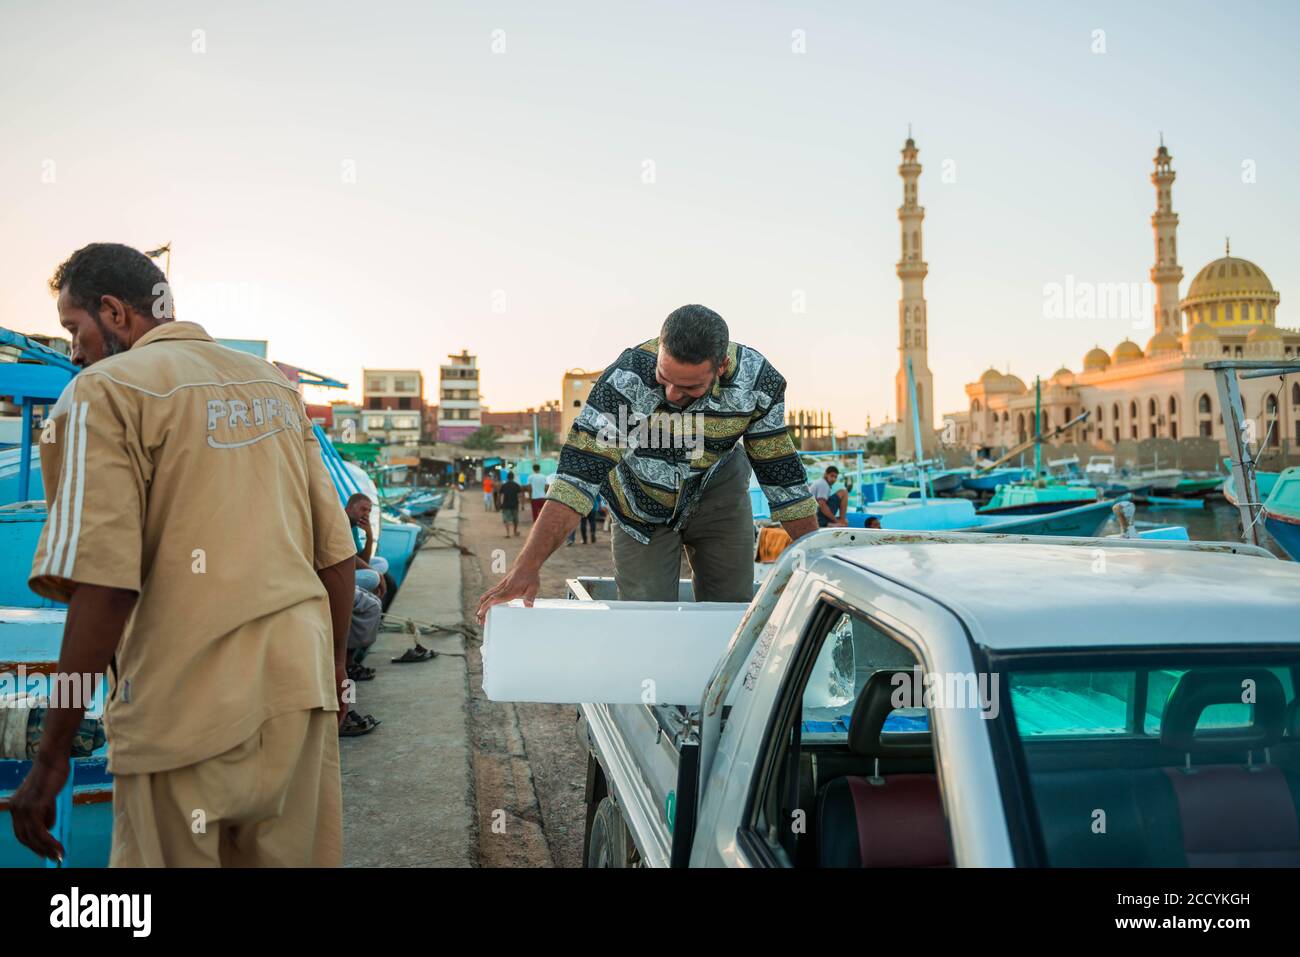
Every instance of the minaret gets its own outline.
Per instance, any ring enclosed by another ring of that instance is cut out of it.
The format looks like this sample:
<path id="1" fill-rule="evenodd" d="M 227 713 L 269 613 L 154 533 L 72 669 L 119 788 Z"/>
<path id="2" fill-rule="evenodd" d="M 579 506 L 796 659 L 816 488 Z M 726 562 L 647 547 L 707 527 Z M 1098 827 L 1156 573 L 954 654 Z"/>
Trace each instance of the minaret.
<path id="1" fill-rule="evenodd" d="M 1179 312 L 1179 284 L 1184 274 L 1177 260 L 1176 233 L 1179 217 L 1172 209 L 1171 191 L 1176 175 L 1171 165 L 1171 157 L 1161 138 L 1160 145 L 1154 160 L 1154 170 L 1150 178 L 1157 191 L 1157 207 L 1151 219 L 1155 240 L 1156 257 L 1150 275 L 1156 290 L 1154 322 L 1156 332 L 1167 332 L 1177 337 L 1182 334 Z"/>
<path id="2" fill-rule="evenodd" d="M 901 228 L 901 256 L 896 270 L 901 282 L 901 297 L 899 305 L 899 342 L 900 364 L 896 379 L 897 434 L 896 455 L 900 460 L 913 458 L 916 454 L 911 403 L 905 359 L 911 357 L 917 397 L 924 458 L 934 452 L 933 401 L 932 377 L 927 362 L 926 308 L 922 286 L 928 269 L 922 255 L 922 223 L 925 213 L 917 201 L 917 183 L 922 167 L 917 161 L 918 152 L 909 127 L 909 135 L 902 151 L 903 161 L 898 169 L 904 184 L 903 203 L 898 212 Z"/>

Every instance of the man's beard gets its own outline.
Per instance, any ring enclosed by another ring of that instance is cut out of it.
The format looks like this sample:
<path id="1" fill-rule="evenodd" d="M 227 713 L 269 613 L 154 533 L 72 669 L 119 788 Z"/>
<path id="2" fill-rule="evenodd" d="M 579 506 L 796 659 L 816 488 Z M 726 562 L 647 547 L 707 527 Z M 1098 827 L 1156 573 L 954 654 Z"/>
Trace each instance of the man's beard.
<path id="1" fill-rule="evenodd" d="M 107 328 L 97 316 L 92 317 L 100 332 L 104 350 L 104 358 L 125 352 L 128 348 L 116 334 Z"/>

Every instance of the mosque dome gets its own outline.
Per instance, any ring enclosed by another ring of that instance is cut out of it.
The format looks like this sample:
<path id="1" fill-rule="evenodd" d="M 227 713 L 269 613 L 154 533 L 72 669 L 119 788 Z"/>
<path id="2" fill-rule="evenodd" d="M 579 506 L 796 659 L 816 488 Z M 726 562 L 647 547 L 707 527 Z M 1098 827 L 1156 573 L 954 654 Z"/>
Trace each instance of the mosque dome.
<path id="1" fill-rule="evenodd" d="M 1283 341 L 1283 336 L 1274 326 L 1266 325 L 1260 325 L 1251 331 L 1246 340 L 1248 343 L 1267 342 L 1279 342 Z"/>
<path id="2" fill-rule="evenodd" d="M 1229 256 L 1225 256 L 1206 265 L 1192 280 L 1185 301 L 1190 304 L 1214 300 L 1237 299 L 1243 296 L 1271 296 L 1275 291 L 1269 279 L 1258 266 L 1247 260 Z"/>
<path id="3" fill-rule="evenodd" d="M 1134 342 L 1126 338 L 1116 347 L 1112 356 L 1112 362 L 1117 363 L 1132 361 L 1144 358 L 1144 354 L 1141 348 Z"/>
<path id="4" fill-rule="evenodd" d="M 1253 329 L 1247 337 L 1245 349 L 1247 355 L 1262 358 L 1270 358 L 1283 355 L 1284 337 L 1273 325 L 1259 325 Z"/>
<path id="5" fill-rule="evenodd" d="M 1098 347 L 1095 347 L 1086 354 L 1083 360 L 1083 367 L 1085 371 L 1102 370 L 1108 367 L 1111 361 L 1109 354 Z"/>
<path id="6" fill-rule="evenodd" d="M 1215 358 L 1219 357 L 1221 346 L 1219 337 L 1213 325 L 1207 322 L 1200 322 L 1190 326 L 1184 337 L 1186 352 L 1199 358 Z"/>
<path id="7" fill-rule="evenodd" d="M 1160 331 L 1149 340 L 1145 352 L 1147 356 L 1170 353 L 1181 353 L 1182 347 L 1177 337 L 1167 331 Z"/>
<path id="8" fill-rule="evenodd" d="M 990 368 L 981 375 L 979 382 L 984 388 L 987 393 L 1024 393 L 1026 388 L 1022 380 L 1013 375 L 1000 373 L 995 368 Z"/>

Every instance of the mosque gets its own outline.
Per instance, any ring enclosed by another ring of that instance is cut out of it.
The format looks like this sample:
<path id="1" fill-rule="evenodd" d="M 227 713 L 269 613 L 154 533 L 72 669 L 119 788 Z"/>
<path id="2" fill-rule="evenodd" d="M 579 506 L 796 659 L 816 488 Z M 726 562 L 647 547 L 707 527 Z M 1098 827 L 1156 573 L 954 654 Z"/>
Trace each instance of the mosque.
<path id="1" fill-rule="evenodd" d="M 1184 274 L 1177 257 L 1176 234 L 1179 218 L 1172 205 L 1173 159 L 1162 141 L 1156 154 L 1151 180 L 1156 190 L 1156 208 L 1151 220 L 1155 239 L 1155 262 L 1149 275 L 1154 289 L 1154 334 L 1144 347 L 1126 338 L 1109 352 L 1097 346 L 1084 355 L 1079 371 L 1063 367 L 1042 381 L 1042 433 L 1068 423 L 1088 409 L 1090 417 L 1066 431 L 1060 440 L 1110 452 L 1118 444 L 1151 439 L 1217 438 L 1222 455 L 1227 451 L 1214 373 L 1202 368 L 1206 361 L 1228 357 L 1268 359 L 1300 357 L 1300 331 L 1279 328 L 1275 317 L 1280 295 L 1256 263 L 1226 254 L 1198 271 L 1181 301 L 1178 289 Z M 991 368 L 966 387 L 969 409 L 945 416 L 944 444 L 990 456 L 1033 437 L 1034 389 L 1018 376 Z M 1240 387 L 1247 417 L 1254 420 L 1265 449 L 1286 456 L 1300 448 L 1300 383 L 1290 379 L 1282 389 L 1276 379 L 1242 379 Z"/>

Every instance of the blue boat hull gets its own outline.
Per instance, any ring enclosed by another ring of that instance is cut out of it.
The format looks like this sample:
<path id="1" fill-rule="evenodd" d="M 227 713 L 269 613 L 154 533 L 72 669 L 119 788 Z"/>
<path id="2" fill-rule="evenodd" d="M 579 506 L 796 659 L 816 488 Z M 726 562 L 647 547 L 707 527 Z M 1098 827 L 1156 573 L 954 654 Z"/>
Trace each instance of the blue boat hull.
<path id="1" fill-rule="evenodd" d="M 1090 503 L 1054 512 L 1014 516 L 978 516 L 982 518 L 993 518 L 991 522 L 983 523 L 966 530 L 1033 535 L 1092 537 L 1111 518 L 1112 501 Z"/>
<path id="2" fill-rule="evenodd" d="M 389 573 L 399 588 L 409 568 L 411 560 L 417 548 L 420 534 L 423 530 L 415 524 L 408 522 L 384 521 L 378 545 L 378 554 L 389 562 Z"/>
<path id="3" fill-rule="evenodd" d="M 111 777 L 105 768 L 105 757 L 76 758 L 73 763 L 74 787 L 70 839 L 66 842 L 67 856 L 64 866 L 79 868 L 101 868 L 107 866 L 111 847 L 112 828 Z M 0 868 L 44 868 L 45 861 L 16 841 L 8 811 L 0 811 Z M 9 795 L 21 782 L 30 768 L 30 761 L 0 760 L 0 795 Z"/>
<path id="4" fill-rule="evenodd" d="M 1079 501 L 1058 501 L 1056 502 L 1042 502 L 1010 506 L 994 509 L 981 509 L 980 514 L 990 516 L 1022 516 L 1045 515 L 1056 512 L 1071 510 L 1079 505 Z M 1104 503 L 1089 502 L 1088 504 L 1103 504 L 1109 507 L 1110 502 Z"/>
<path id="5" fill-rule="evenodd" d="M 915 500 L 898 500 L 890 507 L 883 505 L 877 508 L 859 512 L 851 511 L 847 517 L 849 527 L 865 527 L 868 517 L 878 517 L 884 529 L 922 531 L 947 531 L 1054 536 L 1094 536 L 1110 517 L 1113 501 L 1093 502 L 1045 515 L 992 516 L 974 513 L 969 503 L 963 500 L 937 499 L 924 506 Z"/>
<path id="6" fill-rule="evenodd" d="M 1292 560 L 1300 562 L 1300 522 L 1295 521 L 1271 512 L 1266 507 L 1264 524 L 1267 531 Z"/>

